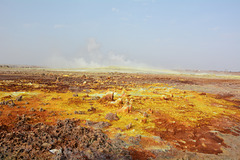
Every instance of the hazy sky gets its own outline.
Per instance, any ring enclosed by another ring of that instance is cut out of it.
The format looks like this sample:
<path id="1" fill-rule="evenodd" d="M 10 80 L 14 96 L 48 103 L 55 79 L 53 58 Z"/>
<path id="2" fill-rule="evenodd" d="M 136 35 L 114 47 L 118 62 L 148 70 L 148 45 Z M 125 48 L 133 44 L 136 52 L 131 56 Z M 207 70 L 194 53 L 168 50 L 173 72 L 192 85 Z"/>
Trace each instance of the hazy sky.
<path id="1" fill-rule="evenodd" d="M 126 0 L 34 0 L 0 0 L 0 64 L 17 64 L 46 65 L 54 67 L 97 67 L 113 65 L 122 66 L 137 66 L 152 67 L 172 69 L 189 69 L 222 70 L 240 71 L 240 0 Z"/>

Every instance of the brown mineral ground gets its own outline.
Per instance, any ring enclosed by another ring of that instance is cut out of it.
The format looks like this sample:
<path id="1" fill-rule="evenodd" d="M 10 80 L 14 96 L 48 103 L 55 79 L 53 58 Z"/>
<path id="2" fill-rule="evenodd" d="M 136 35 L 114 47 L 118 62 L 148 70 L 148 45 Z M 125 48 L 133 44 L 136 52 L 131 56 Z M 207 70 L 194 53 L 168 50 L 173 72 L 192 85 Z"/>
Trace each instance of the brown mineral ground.
<path id="1" fill-rule="evenodd" d="M 240 159 L 240 74 L 218 73 L 210 72 L 206 74 L 170 73 L 129 73 L 89 71 L 60 71 L 47 69 L 29 68 L 0 68 L 0 159 L 7 159 L 134 159 L 139 160 L 154 159 Z"/>

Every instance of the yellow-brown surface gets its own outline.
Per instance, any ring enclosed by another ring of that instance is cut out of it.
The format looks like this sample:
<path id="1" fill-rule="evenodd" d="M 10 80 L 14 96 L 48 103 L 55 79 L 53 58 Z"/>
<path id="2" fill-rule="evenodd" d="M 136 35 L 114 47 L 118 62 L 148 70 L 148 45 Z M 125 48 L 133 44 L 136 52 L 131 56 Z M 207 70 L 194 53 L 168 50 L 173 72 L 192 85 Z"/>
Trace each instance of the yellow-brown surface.
<path id="1" fill-rule="evenodd" d="M 109 73 L 77 73 L 45 71 L 40 71 L 1 71 L 0 77 L 0 101 L 14 100 L 15 106 L 1 105 L 0 126 L 6 125 L 10 129 L 14 125 L 16 117 L 24 114 L 33 117 L 30 122 L 34 124 L 40 122 L 48 124 L 56 124 L 57 120 L 72 119 L 80 119 L 80 124 L 86 127 L 86 121 L 100 122 L 101 121 L 109 122 L 112 125 L 101 129 L 110 137 L 113 138 L 119 133 L 123 136 L 120 138 L 130 144 L 128 148 L 134 159 L 160 158 L 156 152 L 151 152 L 156 150 L 163 153 L 170 152 L 173 148 L 184 151 L 216 155 L 221 154 L 225 154 L 224 149 L 230 147 L 219 134 L 227 134 L 233 136 L 238 137 L 240 133 L 240 117 L 239 98 L 236 90 L 240 85 L 240 80 L 236 78 L 202 77 L 182 75 L 168 75 Z M 104 118 L 109 113 L 116 113 L 119 119 L 110 121 Z M 134 144 L 129 141 L 129 137 L 135 137 L 141 135 L 141 140 L 139 144 Z M 209 92 L 210 88 L 204 92 L 203 87 L 204 85 L 213 87 L 213 91 L 220 86 L 222 87 L 214 93 Z M 236 85 L 232 88 L 226 87 L 228 95 L 223 88 L 226 83 Z M 15 101 L 18 96 L 23 96 L 22 101 Z M 107 97 L 110 93 L 114 95 L 111 98 Z M 97 110 L 89 110 L 92 107 Z M 131 122 L 131 127 L 125 127 L 130 124 Z M 188 89 L 193 86 L 193 90 Z M 129 109 L 123 110 L 124 107 Z"/>

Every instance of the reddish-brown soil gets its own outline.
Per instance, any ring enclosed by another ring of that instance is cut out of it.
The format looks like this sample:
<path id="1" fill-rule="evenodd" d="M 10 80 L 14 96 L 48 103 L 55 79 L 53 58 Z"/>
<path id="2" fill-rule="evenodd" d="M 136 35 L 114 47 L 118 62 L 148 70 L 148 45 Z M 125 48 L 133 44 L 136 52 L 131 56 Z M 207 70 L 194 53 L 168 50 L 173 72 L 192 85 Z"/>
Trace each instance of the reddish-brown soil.
<path id="1" fill-rule="evenodd" d="M 212 105 L 230 110 L 209 118 L 203 118 L 191 125 L 187 122 L 179 121 L 179 117 L 170 116 L 166 113 L 158 110 L 146 111 L 149 114 L 139 121 L 146 125 L 153 123 L 156 127 L 143 129 L 152 136 L 141 138 L 140 142 L 132 142 L 127 145 L 129 136 L 119 138 L 118 141 L 104 139 L 104 144 L 97 144 L 97 153 L 93 155 L 94 146 L 89 152 L 89 146 L 85 147 L 84 152 L 73 152 L 74 146 L 79 149 L 81 145 L 64 142 L 60 142 L 52 143 L 50 148 L 38 147 L 46 143 L 43 137 L 39 139 L 35 146 L 39 149 L 35 149 L 31 152 L 30 159 L 36 154 L 40 153 L 46 156 L 46 159 L 51 159 L 53 154 L 49 154 L 49 149 L 59 148 L 63 149 L 62 155 L 56 155 L 58 158 L 62 156 L 74 158 L 74 156 L 87 159 L 106 158 L 113 159 L 115 153 L 115 158 L 118 157 L 127 159 L 131 156 L 132 159 L 172 159 L 176 158 L 209 159 L 239 159 L 239 155 L 240 118 L 239 112 L 240 108 L 240 79 L 231 77 L 203 76 L 158 74 L 116 73 L 67 72 L 59 71 L 39 70 L 31 69 L 27 70 L 15 69 L 0 69 L 0 89 L 1 93 L 25 92 L 62 93 L 81 93 L 85 95 L 78 99 L 74 97 L 68 99 L 65 105 L 80 105 L 87 101 L 91 106 L 99 102 L 102 105 L 106 105 L 105 101 L 89 99 L 88 93 L 92 90 L 101 91 L 106 90 L 114 90 L 118 87 L 130 92 L 135 87 L 161 83 L 166 84 L 180 90 L 184 93 L 189 90 L 199 92 L 200 96 L 213 98 L 217 100 L 223 100 L 232 105 L 221 106 L 217 103 L 212 103 Z M 50 108 L 56 102 L 61 101 L 64 97 L 55 96 L 50 99 L 51 105 L 41 101 L 45 94 L 38 96 L 24 97 L 24 101 L 16 101 L 14 96 L 7 95 L 1 97 L 1 102 L 14 99 L 15 106 L 7 105 L 4 104 L 0 105 L 0 136 L 1 158 L 18 158 L 23 159 L 29 149 L 29 144 L 25 144 L 29 140 L 25 137 L 31 135 L 30 130 L 41 133 L 45 132 L 51 136 L 51 132 L 47 131 L 38 131 L 42 128 L 34 128 L 36 124 L 41 123 L 40 127 L 51 128 L 56 131 L 54 126 L 66 119 L 66 116 L 70 116 L 74 113 L 68 113 L 63 109 L 54 109 L 41 110 L 39 105 Z M 142 98 L 137 96 L 125 95 L 128 97 L 133 97 L 135 104 L 143 105 L 148 103 L 158 101 L 158 98 Z M 21 134 L 25 134 L 22 138 L 24 142 L 25 148 L 19 148 L 20 142 L 9 148 L 7 146 L 15 140 L 21 139 Z M 165 97 L 160 100 L 167 104 L 177 101 L 174 96 L 170 97 Z M 99 109 L 80 113 L 87 114 L 91 116 L 93 114 L 101 116 L 102 111 Z M 85 124 L 87 119 L 79 119 L 79 125 L 85 127 L 93 126 Z M 69 138 L 74 141 L 75 135 L 70 135 L 72 130 L 68 128 L 69 137 L 66 135 L 60 138 Z M 27 118 L 27 124 L 19 124 L 23 116 Z M 12 135 L 14 131 L 18 135 L 14 137 L 8 141 L 8 135 Z M 192 104 L 183 98 L 189 108 L 185 109 L 191 110 Z M 114 137 L 110 131 L 106 131 L 104 136 Z M 137 110 L 129 115 L 138 114 L 144 112 L 141 110 Z M 106 152 L 101 156 L 101 147 L 105 146 Z M 150 137 L 153 136 L 159 137 L 160 141 L 155 141 Z M 122 128 L 114 128 L 123 132 L 130 129 Z M 76 124 L 73 125 L 74 131 L 78 132 Z M 116 145 L 114 152 L 113 147 L 106 147 L 106 144 L 111 146 Z M 96 130 L 89 130 L 93 136 Z M 71 146 L 71 152 L 65 145 Z M 153 121 L 148 116 L 154 117 Z M 11 157 L 12 152 L 16 155 Z M 59 130 L 64 131 L 64 127 Z M 163 150 L 164 147 L 169 149 Z"/>

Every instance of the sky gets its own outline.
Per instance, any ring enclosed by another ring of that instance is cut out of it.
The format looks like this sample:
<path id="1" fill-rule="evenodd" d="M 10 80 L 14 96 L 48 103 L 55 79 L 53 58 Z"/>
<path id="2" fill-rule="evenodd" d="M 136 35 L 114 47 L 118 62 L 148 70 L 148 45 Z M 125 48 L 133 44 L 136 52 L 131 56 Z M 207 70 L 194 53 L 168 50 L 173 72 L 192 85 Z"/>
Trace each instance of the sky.
<path id="1" fill-rule="evenodd" d="M 38 65 L 42 66 L 68 68 L 96 67 L 115 66 L 140 67 L 166 69 L 218 70 L 229 71 L 240 71 L 240 0 L 126 0 L 27 0 L 0 0 L 0 64 Z"/>

